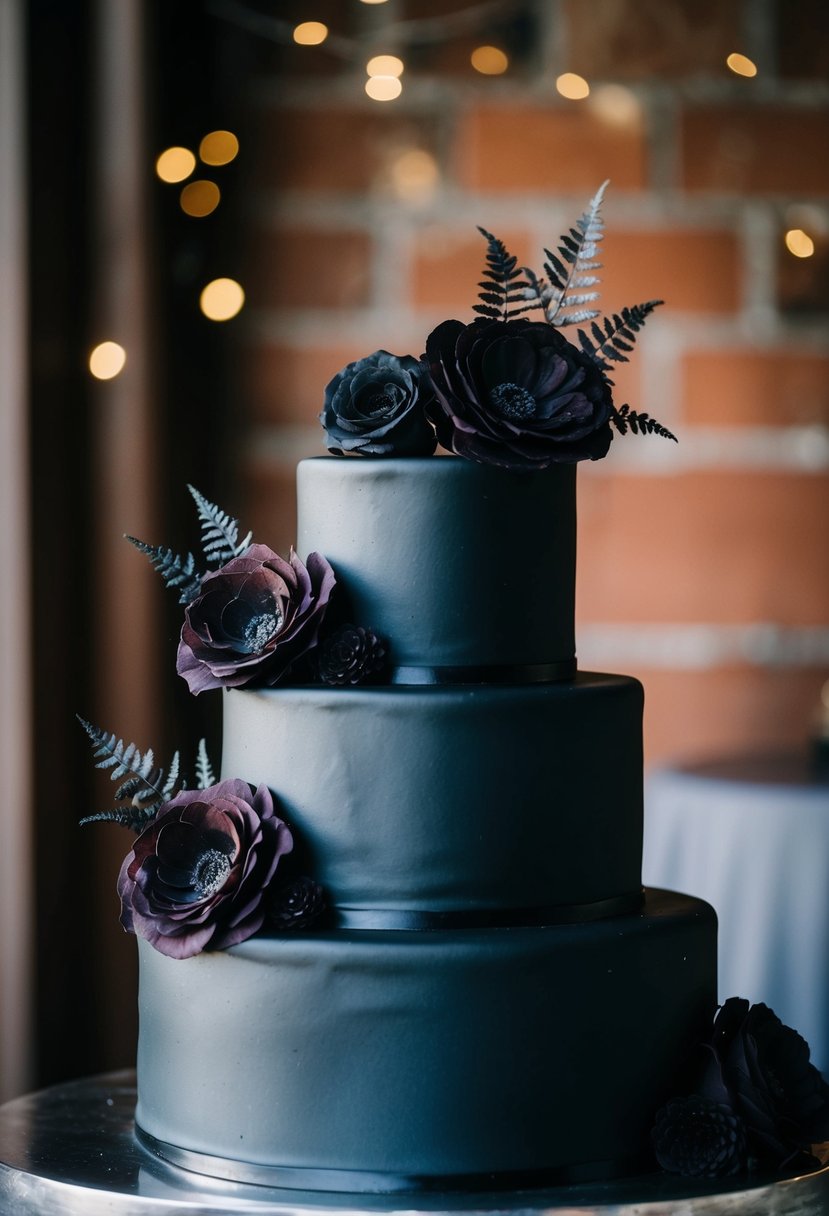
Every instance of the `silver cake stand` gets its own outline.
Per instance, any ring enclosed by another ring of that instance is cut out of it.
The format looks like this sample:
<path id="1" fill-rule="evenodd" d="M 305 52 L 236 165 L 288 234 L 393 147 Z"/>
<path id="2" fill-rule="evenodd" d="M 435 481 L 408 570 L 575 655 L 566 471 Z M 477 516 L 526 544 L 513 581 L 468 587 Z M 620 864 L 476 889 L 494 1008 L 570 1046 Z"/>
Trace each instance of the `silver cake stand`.
<path id="1" fill-rule="evenodd" d="M 281 1216 L 376 1216 L 380 1213 L 413 1216 L 417 1213 L 492 1216 L 540 1216 L 545 1212 L 583 1216 L 822 1216 L 829 1213 L 829 1167 L 801 1177 L 724 1187 L 723 1181 L 698 1186 L 662 1175 L 602 1184 L 498 1195 L 350 1196 L 280 1190 L 211 1180 L 167 1165 L 139 1145 L 134 1136 L 135 1075 L 127 1071 L 71 1082 L 14 1100 L 0 1108 L 0 1216 L 237 1216 L 242 1213 Z"/>

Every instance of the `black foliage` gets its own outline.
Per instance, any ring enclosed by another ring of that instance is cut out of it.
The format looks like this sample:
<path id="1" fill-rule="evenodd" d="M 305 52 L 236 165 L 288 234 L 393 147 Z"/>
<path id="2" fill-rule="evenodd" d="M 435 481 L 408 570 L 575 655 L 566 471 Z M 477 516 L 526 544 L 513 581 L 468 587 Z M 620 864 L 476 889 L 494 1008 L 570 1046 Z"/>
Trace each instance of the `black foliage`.
<path id="1" fill-rule="evenodd" d="M 161 575 L 166 586 L 179 590 L 179 602 L 186 606 L 197 596 L 200 586 L 202 574 L 195 569 L 195 560 L 192 553 L 188 553 L 185 559 L 175 553 L 168 547 L 151 545 L 125 533 L 127 540 L 139 550 L 147 555 L 152 565 Z"/>
<path id="2" fill-rule="evenodd" d="M 487 241 L 486 266 L 483 272 L 484 280 L 479 283 L 479 298 L 483 303 L 473 305 L 473 310 L 490 319 L 506 321 L 521 315 L 537 305 L 537 301 L 528 302 L 527 294 L 532 284 L 523 276 L 523 270 L 517 266 L 516 256 L 510 255 L 501 241 L 479 225 L 478 229 Z"/>
<path id="3" fill-rule="evenodd" d="M 591 357 L 605 373 L 610 370 L 611 362 L 626 362 L 636 340 L 637 335 L 654 309 L 662 304 L 663 300 L 651 300 L 641 304 L 623 308 L 621 313 L 603 318 L 603 325 L 593 321 L 590 328 L 590 335 L 580 328 L 577 332 L 580 344 L 585 353 Z M 606 374 L 607 383 L 613 383 Z"/>
<path id="4" fill-rule="evenodd" d="M 678 442 L 676 436 L 665 427 L 646 413 L 632 411 L 628 405 L 624 404 L 619 409 L 613 408 L 611 416 L 611 422 L 620 434 L 625 435 L 629 429 L 633 434 L 653 434 Z"/>

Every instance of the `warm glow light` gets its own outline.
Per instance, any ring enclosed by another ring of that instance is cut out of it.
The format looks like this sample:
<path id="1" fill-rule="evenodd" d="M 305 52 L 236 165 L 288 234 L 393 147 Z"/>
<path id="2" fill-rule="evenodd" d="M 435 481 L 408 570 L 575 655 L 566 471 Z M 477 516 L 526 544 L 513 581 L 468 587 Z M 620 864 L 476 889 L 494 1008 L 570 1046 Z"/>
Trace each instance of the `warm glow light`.
<path id="1" fill-rule="evenodd" d="M 799 258 L 806 258 L 812 256 L 815 248 L 813 240 L 806 232 L 798 228 L 788 230 L 784 237 L 786 246 L 790 253 Z"/>
<path id="2" fill-rule="evenodd" d="M 499 47 L 488 45 L 476 47 L 472 52 L 470 58 L 472 67 L 481 74 L 490 75 L 498 75 L 503 74 L 510 64 L 507 56 Z"/>
<path id="3" fill-rule="evenodd" d="M 99 380 L 109 380 L 118 375 L 124 368 L 126 361 L 126 353 L 123 347 L 113 341 L 106 341 L 96 346 L 90 354 L 88 363 L 91 374 Z"/>
<path id="4" fill-rule="evenodd" d="M 574 73 L 565 73 L 557 77 L 556 88 L 560 95 L 568 99 L 579 100 L 586 98 L 590 93 L 590 87 L 587 81 L 579 75 Z"/>
<path id="5" fill-rule="evenodd" d="M 385 3 L 387 0 L 362 0 L 362 3 L 367 4 L 376 4 Z"/>
<path id="6" fill-rule="evenodd" d="M 216 130 L 204 136 L 199 146 L 199 156 L 203 162 L 212 166 L 220 166 L 231 162 L 239 152 L 239 142 L 237 138 L 232 132 L 224 130 Z"/>
<path id="7" fill-rule="evenodd" d="M 439 169 L 435 159 L 427 150 L 413 148 L 401 153 L 391 165 L 390 173 L 391 187 L 399 199 L 412 203 L 421 203 L 429 201 L 433 196 L 439 180 Z"/>
<path id="8" fill-rule="evenodd" d="M 204 179 L 200 179 L 190 183 L 182 189 L 180 200 L 180 204 L 185 213 L 194 217 L 203 217 L 214 211 L 219 204 L 221 195 L 218 187 L 211 181 Z"/>
<path id="9" fill-rule="evenodd" d="M 156 163 L 156 173 L 161 180 L 168 183 L 177 183 L 187 178 L 194 170 L 196 163 L 196 159 L 192 151 L 184 147 L 175 146 L 167 149 L 158 156 Z"/>
<path id="10" fill-rule="evenodd" d="M 635 127 L 641 119 L 641 106 L 638 98 L 629 88 L 616 84 L 603 84 L 591 91 L 589 104 L 592 111 L 606 124 L 619 127 Z"/>
<path id="11" fill-rule="evenodd" d="M 737 53 L 732 53 L 727 56 L 726 63 L 730 70 L 736 74 L 746 77 L 753 77 L 757 75 L 757 68 L 753 61 L 744 55 Z"/>
<path id="12" fill-rule="evenodd" d="M 200 299 L 200 309 L 206 317 L 214 321 L 226 321 L 237 315 L 244 305 L 245 299 L 244 290 L 238 282 L 229 278 L 219 278 L 208 283 L 201 292 Z"/>
<path id="13" fill-rule="evenodd" d="M 325 41 L 328 35 L 328 28 L 323 22 L 309 21 L 298 24 L 293 31 L 293 39 L 297 44 L 310 46 L 319 45 Z"/>
<path id="14" fill-rule="evenodd" d="M 365 90 L 369 97 L 378 101 L 387 101 L 392 100 L 399 96 L 402 91 L 402 85 L 398 77 L 388 76 L 372 76 L 366 81 Z"/>
<path id="15" fill-rule="evenodd" d="M 377 55 L 370 59 L 366 66 L 367 76 L 385 76 L 398 77 L 404 72 L 404 62 L 399 58 L 392 55 Z"/>

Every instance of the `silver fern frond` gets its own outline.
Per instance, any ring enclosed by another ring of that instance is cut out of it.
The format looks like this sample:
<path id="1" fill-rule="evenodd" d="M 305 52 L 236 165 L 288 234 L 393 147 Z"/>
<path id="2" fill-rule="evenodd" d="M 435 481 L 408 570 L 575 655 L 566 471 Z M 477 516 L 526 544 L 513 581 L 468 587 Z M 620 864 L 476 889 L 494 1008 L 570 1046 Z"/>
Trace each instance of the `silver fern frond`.
<path id="1" fill-rule="evenodd" d="M 253 539 L 250 531 L 242 541 L 238 540 L 238 522 L 209 501 L 192 485 L 187 486 L 195 502 L 202 527 L 202 547 L 208 562 L 217 567 L 222 565 L 245 552 Z"/>

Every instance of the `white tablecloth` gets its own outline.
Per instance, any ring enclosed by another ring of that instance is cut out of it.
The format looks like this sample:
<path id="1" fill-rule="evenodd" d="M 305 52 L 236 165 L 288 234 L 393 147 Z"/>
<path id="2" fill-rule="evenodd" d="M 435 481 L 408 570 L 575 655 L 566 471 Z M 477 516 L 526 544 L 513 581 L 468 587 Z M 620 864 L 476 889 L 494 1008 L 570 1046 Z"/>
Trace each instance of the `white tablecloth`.
<path id="1" fill-rule="evenodd" d="M 829 783 L 814 779 L 804 755 L 736 759 L 658 771 L 651 776 L 646 787 L 643 877 L 646 885 L 659 886 L 699 896 L 712 904 L 719 916 L 719 997 L 742 996 L 753 1002 L 764 1001 L 786 1023 L 799 1031 L 811 1046 L 813 1062 L 829 1077 Z"/>

